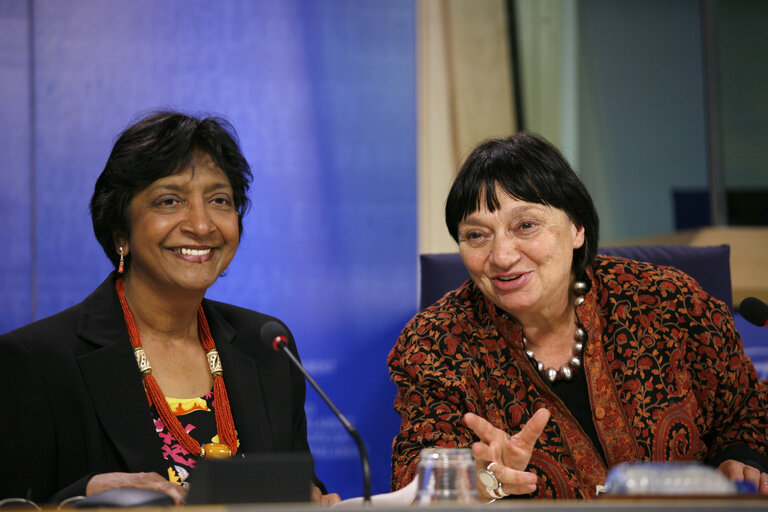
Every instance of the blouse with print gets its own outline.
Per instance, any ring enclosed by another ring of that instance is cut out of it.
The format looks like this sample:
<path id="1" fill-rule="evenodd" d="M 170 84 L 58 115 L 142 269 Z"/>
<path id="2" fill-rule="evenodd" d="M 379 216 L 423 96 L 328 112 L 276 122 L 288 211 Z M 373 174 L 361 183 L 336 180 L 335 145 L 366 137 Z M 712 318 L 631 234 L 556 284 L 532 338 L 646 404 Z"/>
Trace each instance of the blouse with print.
<path id="1" fill-rule="evenodd" d="M 205 395 L 198 398 L 185 399 L 165 398 L 171 410 L 181 423 L 186 432 L 202 445 L 213 442 L 219 443 L 215 420 L 214 405 L 213 401 L 214 393 L 211 391 Z M 170 481 L 186 487 L 189 483 L 189 474 L 195 467 L 198 457 L 190 454 L 173 436 L 164 424 L 153 404 L 150 408 L 155 429 L 162 442 L 162 454 L 168 465 L 167 476 Z"/>

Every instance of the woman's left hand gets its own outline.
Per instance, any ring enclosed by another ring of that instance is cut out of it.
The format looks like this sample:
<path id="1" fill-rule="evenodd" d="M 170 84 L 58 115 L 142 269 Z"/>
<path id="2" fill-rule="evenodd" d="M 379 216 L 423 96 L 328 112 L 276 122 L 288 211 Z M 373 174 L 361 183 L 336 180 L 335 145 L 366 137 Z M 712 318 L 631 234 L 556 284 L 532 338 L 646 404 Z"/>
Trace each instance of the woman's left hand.
<path id="1" fill-rule="evenodd" d="M 727 476 L 730 480 L 735 481 L 745 480 L 754 484 L 758 490 L 758 494 L 768 494 L 768 473 L 762 472 L 758 469 L 754 467 L 729 458 L 723 462 L 718 466 L 718 470 Z"/>
<path id="2" fill-rule="evenodd" d="M 535 474 L 525 471 L 531 457 L 536 442 L 543 431 L 550 417 L 550 412 L 543 408 L 537 411 L 517 434 L 511 436 L 477 415 L 470 413 L 464 414 L 464 422 L 466 426 L 473 430 L 481 440 L 472 444 L 472 452 L 476 462 L 476 469 L 486 468 L 493 461 L 492 472 L 502 484 L 502 491 L 507 494 L 527 494 L 535 491 L 538 478 Z M 484 488 L 480 487 L 481 493 L 487 496 Z"/>
<path id="3" fill-rule="evenodd" d="M 341 500 L 340 496 L 336 493 L 323 494 L 321 490 L 317 486 L 313 485 L 311 498 L 311 502 L 327 506 L 334 505 L 340 502 Z"/>

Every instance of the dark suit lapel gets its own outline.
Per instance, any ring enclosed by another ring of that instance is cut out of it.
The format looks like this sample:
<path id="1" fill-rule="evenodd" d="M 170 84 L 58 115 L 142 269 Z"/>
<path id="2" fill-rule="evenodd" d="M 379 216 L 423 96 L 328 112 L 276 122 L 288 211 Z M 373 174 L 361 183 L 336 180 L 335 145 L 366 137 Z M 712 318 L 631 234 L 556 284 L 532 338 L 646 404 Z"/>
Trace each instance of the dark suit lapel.
<path id="1" fill-rule="evenodd" d="M 106 433 L 124 460 L 129 471 L 156 471 L 164 475 L 166 465 L 162 455 L 162 442 L 155 431 L 147 399 L 133 353 L 122 313 L 114 286 L 113 276 L 110 276 L 96 291 L 83 302 L 78 335 L 94 345 L 94 350 L 79 357 L 80 369 L 97 413 Z"/>
<path id="2" fill-rule="evenodd" d="M 221 359 L 225 383 L 240 444 L 240 452 L 245 453 L 272 451 L 273 447 L 272 435 L 269 427 L 270 423 L 264 403 L 262 387 L 259 378 L 258 364 L 250 357 L 235 346 L 236 332 L 217 311 L 204 301 L 204 310 L 210 326 L 212 335 Z"/>

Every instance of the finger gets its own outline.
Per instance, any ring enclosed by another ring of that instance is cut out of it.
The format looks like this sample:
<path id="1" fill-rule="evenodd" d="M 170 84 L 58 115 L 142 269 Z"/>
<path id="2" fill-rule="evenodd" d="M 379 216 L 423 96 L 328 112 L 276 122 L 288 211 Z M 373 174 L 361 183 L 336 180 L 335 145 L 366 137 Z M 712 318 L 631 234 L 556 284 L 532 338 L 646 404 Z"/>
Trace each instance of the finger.
<path id="1" fill-rule="evenodd" d="M 493 461 L 497 462 L 501 460 L 501 453 L 494 449 L 494 448 L 483 442 L 476 442 L 471 445 L 472 454 L 475 459 L 478 469 L 486 467 L 489 463 Z"/>
<path id="2" fill-rule="evenodd" d="M 742 464 L 730 459 L 723 462 L 718 466 L 718 470 L 726 476 L 729 480 L 736 481 L 744 479 L 743 470 L 743 464 Z"/>
<path id="3" fill-rule="evenodd" d="M 497 468 L 499 466 L 494 466 L 494 473 L 502 484 L 502 491 L 508 494 L 527 494 L 536 490 L 538 481 L 538 476 L 533 473 L 524 471 L 520 471 L 505 467 Z"/>
<path id="4" fill-rule="evenodd" d="M 502 436 L 506 436 L 506 434 L 491 424 L 491 423 L 477 415 L 472 413 L 466 413 L 463 418 L 464 424 L 468 427 L 483 441 L 489 444 L 495 439 L 498 439 L 500 435 Z"/>
<path id="5" fill-rule="evenodd" d="M 760 470 L 749 465 L 744 465 L 743 468 L 742 479 L 754 484 L 756 489 L 759 489 L 760 486 L 761 474 Z"/>
<path id="6" fill-rule="evenodd" d="M 334 505 L 341 502 L 340 494 L 335 493 L 331 493 L 324 495 L 322 495 L 320 503 L 323 505 Z"/>
<path id="7" fill-rule="evenodd" d="M 160 491 L 170 496 L 177 505 L 183 504 L 186 499 L 187 491 L 181 486 L 167 480 L 157 473 L 148 473 L 139 473 L 137 480 L 133 486 L 143 488 Z"/>
<path id="8" fill-rule="evenodd" d="M 490 461 L 484 457 L 484 451 L 483 446 L 488 446 L 481 442 L 474 442 L 470 447 L 475 463 L 477 470 L 484 468 L 488 465 Z"/>
<path id="9" fill-rule="evenodd" d="M 186 501 L 187 493 L 186 489 L 181 486 L 171 482 L 168 482 L 168 484 L 163 491 L 171 497 L 176 505 L 182 505 Z"/>
<path id="10" fill-rule="evenodd" d="M 761 473 L 760 479 L 760 483 L 758 489 L 759 493 L 764 495 L 768 495 L 768 473 Z"/>
<path id="11" fill-rule="evenodd" d="M 546 408 L 542 408 L 536 411 L 536 412 L 519 432 L 513 436 L 516 439 L 523 442 L 524 444 L 532 449 L 538 439 L 546 426 L 551 414 Z"/>

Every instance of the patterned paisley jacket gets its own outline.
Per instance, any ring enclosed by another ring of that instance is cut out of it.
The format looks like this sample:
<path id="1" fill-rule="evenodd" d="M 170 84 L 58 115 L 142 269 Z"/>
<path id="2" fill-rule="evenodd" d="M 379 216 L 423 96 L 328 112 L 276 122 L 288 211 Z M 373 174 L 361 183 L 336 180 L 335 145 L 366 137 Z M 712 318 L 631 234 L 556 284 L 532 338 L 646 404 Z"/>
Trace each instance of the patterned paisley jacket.
<path id="1" fill-rule="evenodd" d="M 540 377 L 523 351 L 520 325 L 493 306 L 471 280 L 413 318 L 405 328 L 388 358 L 391 377 L 398 387 L 395 409 L 401 416 L 401 428 L 393 443 L 392 489 L 399 489 L 414 478 L 420 449 L 427 446 L 469 446 L 477 437 L 460 423 L 464 412 L 474 412 L 510 434 L 516 433 L 538 407 L 547 407 L 553 415 L 537 444 L 528 469 L 540 476 L 535 498 L 591 498 L 610 467 L 625 461 L 706 460 L 728 446 L 742 444 L 763 455 L 768 455 L 768 392 L 745 353 L 727 306 L 705 293 L 691 277 L 670 267 L 660 267 L 621 258 L 599 256 L 587 273 L 591 287 L 577 314 L 588 335 L 584 356 L 584 368 L 595 427 L 607 460 L 607 465 L 578 422 Z"/>

